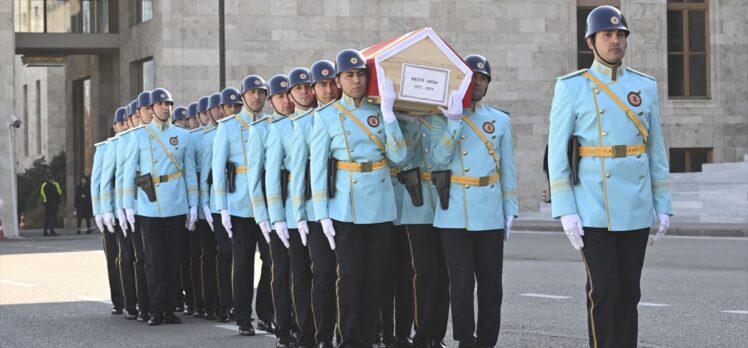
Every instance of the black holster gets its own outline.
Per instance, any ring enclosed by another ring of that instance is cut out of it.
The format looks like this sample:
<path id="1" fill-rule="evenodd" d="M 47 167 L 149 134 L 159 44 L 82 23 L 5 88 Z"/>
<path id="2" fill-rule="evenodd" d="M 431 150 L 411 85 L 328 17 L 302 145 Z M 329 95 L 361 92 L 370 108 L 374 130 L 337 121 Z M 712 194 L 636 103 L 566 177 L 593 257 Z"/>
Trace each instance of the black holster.
<path id="1" fill-rule="evenodd" d="M 449 170 L 443 170 L 441 171 L 432 171 L 432 181 L 437 191 L 438 197 L 439 195 L 440 206 L 442 210 L 447 210 L 449 206 L 450 187 L 451 171 Z"/>
<path id="2" fill-rule="evenodd" d="M 289 170 L 281 169 L 280 176 L 281 190 L 282 206 L 286 207 L 285 206 L 285 204 L 288 192 L 288 186 L 290 182 L 289 177 L 290 179 L 290 174 Z"/>
<path id="3" fill-rule="evenodd" d="M 136 186 L 140 187 L 147 196 L 150 202 L 156 202 L 157 200 L 155 189 L 152 177 L 150 173 L 146 174 L 135 177 L 134 182 Z"/>
<path id="4" fill-rule="evenodd" d="M 413 204 L 415 207 L 419 207 L 423 205 L 423 197 L 421 181 L 420 176 L 420 167 L 416 167 L 408 170 L 397 172 L 397 179 L 400 183 L 404 185 L 410 196 Z"/>
<path id="5" fill-rule="evenodd" d="M 337 160 L 331 156 L 328 160 L 327 178 L 327 182 L 328 198 L 335 198 L 335 189 L 337 169 Z"/>
<path id="6" fill-rule="evenodd" d="M 226 167 L 226 172 L 228 191 L 229 193 L 233 193 L 235 190 L 236 169 L 236 165 L 232 162 L 227 162 Z"/>
<path id="7" fill-rule="evenodd" d="M 570 168 L 571 176 L 571 180 L 573 185 L 577 185 L 579 182 L 579 163 L 580 159 L 579 152 L 579 142 L 578 137 L 572 136 L 569 141 L 568 146 L 568 159 Z"/>
<path id="8" fill-rule="evenodd" d="M 305 200 L 307 200 L 311 199 L 312 195 L 311 183 L 310 168 L 310 162 L 308 161 L 306 165 L 305 171 L 305 175 L 304 179 L 305 183 L 305 188 L 304 192 Z"/>

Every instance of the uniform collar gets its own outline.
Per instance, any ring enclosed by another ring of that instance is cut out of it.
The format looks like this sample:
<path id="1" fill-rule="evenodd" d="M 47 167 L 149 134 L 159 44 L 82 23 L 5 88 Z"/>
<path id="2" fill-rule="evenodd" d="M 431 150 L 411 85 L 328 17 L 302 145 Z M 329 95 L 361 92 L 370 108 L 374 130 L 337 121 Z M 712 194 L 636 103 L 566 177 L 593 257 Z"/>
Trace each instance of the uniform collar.
<path id="1" fill-rule="evenodd" d="M 246 118 L 244 119 L 251 123 L 260 119 L 263 117 L 262 113 L 256 113 L 252 111 L 245 106 L 243 106 L 241 111 L 239 114 L 240 116 Z"/>
<path id="2" fill-rule="evenodd" d="M 344 103 L 348 106 L 353 109 L 357 108 L 354 99 L 344 93 L 343 93 L 341 98 L 340 101 Z M 365 97 L 364 97 L 358 107 L 359 108 L 363 107 L 367 102 L 367 98 Z"/>
<path id="3" fill-rule="evenodd" d="M 590 69 L 605 77 L 606 77 L 612 81 L 616 81 L 623 77 L 625 73 L 625 66 L 621 63 L 617 68 L 611 68 L 603 64 L 596 60 L 594 60 L 592 65 Z"/>
<path id="4" fill-rule="evenodd" d="M 302 109 L 297 106 L 296 105 L 294 112 L 294 114 L 298 116 L 299 115 L 303 115 L 313 110 L 315 108 L 311 107 L 309 108 L 305 110 L 306 109 Z"/>
<path id="5" fill-rule="evenodd" d="M 484 104 L 483 104 L 482 100 L 480 101 L 472 101 L 473 105 L 471 108 L 464 109 L 463 112 L 466 115 L 464 116 L 469 116 L 475 113 L 480 109 L 482 108 Z"/>
<path id="6" fill-rule="evenodd" d="M 274 122 L 285 118 L 289 116 L 285 115 L 283 115 L 275 111 L 271 117 L 272 122 Z"/>
<path id="7" fill-rule="evenodd" d="M 149 125 L 153 130 L 156 130 L 160 132 L 166 131 L 170 126 L 170 124 L 168 121 L 161 125 L 157 121 L 153 120 Z"/>

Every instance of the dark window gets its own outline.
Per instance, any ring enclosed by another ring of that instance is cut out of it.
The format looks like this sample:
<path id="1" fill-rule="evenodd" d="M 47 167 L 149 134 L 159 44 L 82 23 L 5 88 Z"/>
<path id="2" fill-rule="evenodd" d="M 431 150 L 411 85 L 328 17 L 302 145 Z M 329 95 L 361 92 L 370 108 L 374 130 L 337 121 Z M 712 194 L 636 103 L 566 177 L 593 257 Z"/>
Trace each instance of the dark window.
<path id="1" fill-rule="evenodd" d="M 136 96 L 142 91 L 155 89 L 155 80 L 154 62 L 151 56 L 150 57 L 131 63 L 131 95 Z"/>
<path id="2" fill-rule="evenodd" d="M 713 148 L 670 148 L 670 172 L 673 173 L 696 172 L 701 172 L 703 163 L 711 163 L 712 161 Z"/>
<path id="3" fill-rule="evenodd" d="M 141 23 L 152 19 L 153 15 L 153 4 L 152 0 L 131 0 L 131 22 L 133 25 Z"/>
<path id="4" fill-rule="evenodd" d="M 23 122 L 26 122 L 23 126 L 24 136 L 24 156 L 29 156 L 29 130 L 30 126 L 28 108 L 28 87 L 25 83 L 23 86 Z"/>
<path id="5" fill-rule="evenodd" d="M 709 54 L 708 31 L 708 5 L 706 0 L 667 0 L 667 7 L 668 88 L 668 97 L 703 98 L 708 98 L 710 93 L 709 84 Z"/>
<path id="6" fill-rule="evenodd" d="M 577 69 L 589 68 L 594 60 L 594 55 L 592 51 L 588 46 L 585 39 L 586 25 L 586 19 L 592 9 L 599 6 L 608 5 L 620 8 L 620 1 L 614 0 L 577 0 Z"/>
<path id="7" fill-rule="evenodd" d="M 37 80 L 35 84 L 36 100 L 35 106 L 36 126 L 36 139 L 37 153 L 38 155 L 42 153 L 42 133 L 41 110 L 41 97 L 42 99 L 41 93 L 40 80 Z"/>

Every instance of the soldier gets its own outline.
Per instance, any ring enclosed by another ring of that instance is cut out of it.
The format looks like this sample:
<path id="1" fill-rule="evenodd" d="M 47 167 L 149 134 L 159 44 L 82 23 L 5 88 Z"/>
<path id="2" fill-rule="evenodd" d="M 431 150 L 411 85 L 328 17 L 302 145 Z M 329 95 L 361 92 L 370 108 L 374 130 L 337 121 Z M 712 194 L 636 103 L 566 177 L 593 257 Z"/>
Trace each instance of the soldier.
<path id="1" fill-rule="evenodd" d="M 215 132 L 218 122 L 226 116 L 220 106 L 221 100 L 221 93 L 216 93 L 208 97 L 204 106 L 202 97 L 199 103 L 198 114 L 208 115 L 207 124 L 203 133 L 199 150 L 200 176 L 200 200 L 206 221 L 213 231 L 212 237 L 203 235 L 210 232 L 201 231 L 201 237 L 206 259 L 212 253 L 214 254 L 217 286 L 218 296 L 218 306 L 215 312 L 206 311 L 205 319 L 226 322 L 230 321 L 230 311 L 234 304 L 232 293 L 231 271 L 232 267 L 232 249 L 231 236 L 221 223 L 217 224 L 213 221 L 221 221 L 216 204 L 216 196 L 211 167 Z M 211 244 L 215 244 L 214 250 L 208 250 Z M 203 267 L 207 267 L 210 263 L 205 263 Z M 198 116 L 204 121 L 204 116 Z"/>
<path id="2" fill-rule="evenodd" d="M 152 326 L 159 325 L 163 323 L 176 324 L 182 321 L 174 315 L 180 261 L 182 260 L 184 248 L 180 234 L 184 233 L 185 220 L 191 226 L 197 221 L 197 181 L 195 176 L 194 155 L 190 153 L 189 138 L 187 131 L 178 127 L 170 126 L 168 121 L 172 111 L 173 101 L 168 91 L 159 87 L 150 93 L 150 105 L 154 118 L 152 123 L 134 131 L 130 137 L 129 150 L 126 159 L 124 182 L 125 187 L 123 200 L 128 221 L 135 224 L 135 209 L 137 204 L 138 222 L 142 230 L 150 300 L 150 317 L 147 323 Z"/>
<path id="3" fill-rule="evenodd" d="M 363 56 L 357 50 L 347 49 L 336 55 L 336 82 L 343 90 L 342 98 L 315 112 L 310 150 L 311 162 L 312 194 L 315 214 L 329 240 L 330 248 L 335 249 L 338 265 L 338 331 L 342 339 L 340 346 L 371 346 L 375 341 L 379 303 L 389 247 L 391 223 L 397 216 L 392 185 L 387 165 L 388 160 L 397 165 L 405 161 L 407 150 L 401 132 L 391 107 L 395 97 L 390 81 L 381 81 L 390 87 L 383 98 L 381 110 L 366 100 L 368 71 Z"/>
<path id="4" fill-rule="evenodd" d="M 315 216 L 311 196 L 311 191 L 309 171 L 309 145 L 313 123 L 313 112 L 303 112 L 295 115 L 292 133 L 290 166 L 289 170 L 293 178 L 287 195 L 291 196 L 293 215 L 297 222 L 300 240 L 303 245 L 308 246 L 312 273 L 311 296 L 311 305 L 314 323 L 316 330 L 314 339 L 320 348 L 332 348 L 333 335 L 336 315 L 335 293 L 336 267 L 335 253 L 330 247 L 326 238 Z M 334 75 L 335 70 L 332 62 L 325 60 L 321 60 L 314 63 L 311 67 L 311 84 L 317 99 L 317 104 L 321 107 L 335 101 L 340 97 L 340 90 L 335 82 Z M 295 243 L 293 237 L 290 242 Z"/>
<path id="5" fill-rule="evenodd" d="M 108 149 L 111 146 L 108 140 L 95 144 L 95 151 L 93 159 L 91 177 L 91 187 L 92 207 L 95 220 L 100 232 L 104 234 L 103 243 L 104 250 L 107 263 L 107 269 L 110 291 L 110 296 L 113 306 L 111 314 L 122 314 L 122 310 L 124 303 L 119 272 L 116 260 L 118 252 L 117 248 L 116 239 L 113 229 L 108 229 L 114 223 L 106 223 L 109 234 L 104 231 L 105 220 L 109 221 L 115 219 L 111 213 L 104 213 L 101 208 L 101 169 Z M 116 134 L 123 128 L 117 122 L 117 112 L 115 112 L 113 127 Z"/>
<path id="6" fill-rule="evenodd" d="M 123 168 L 117 166 L 119 157 L 123 156 L 126 146 L 120 146 L 129 130 L 126 118 L 131 112 L 129 106 L 118 108 L 116 112 L 117 122 L 120 128 L 118 133 L 109 142 L 109 147 L 103 162 L 101 173 L 101 192 L 112 192 L 107 195 L 101 195 L 101 208 L 107 217 L 116 214 L 119 225 L 111 218 L 106 222 L 114 231 L 117 241 L 117 261 L 125 307 L 125 319 L 132 320 L 137 318 L 138 312 L 136 308 L 137 303 L 133 264 L 133 252 L 131 240 L 127 237 L 128 227 L 121 199 L 123 184 Z"/>
<path id="7" fill-rule="evenodd" d="M 212 176 L 216 194 L 216 206 L 221 215 L 221 222 L 232 240 L 233 262 L 233 287 L 235 315 L 240 335 L 253 336 L 255 332 L 251 324 L 253 290 L 255 248 L 260 231 L 255 221 L 252 206 L 247 204 L 250 200 L 250 188 L 248 184 L 248 170 L 257 165 L 253 161 L 251 167 L 247 150 L 248 132 L 253 118 L 245 112 L 225 117 L 219 121 L 214 139 L 212 159 Z M 262 230 L 267 233 L 270 229 L 269 222 L 261 225 Z"/>
<path id="8" fill-rule="evenodd" d="M 573 247 L 581 252 L 587 275 L 587 298 L 589 343 L 591 347 L 637 347 L 638 323 L 637 306 L 641 296 L 640 281 L 648 236 L 656 212 L 660 224 L 652 243 L 666 233 L 672 209 L 668 175 L 669 171 L 660 121 L 658 91 L 654 78 L 624 66 L 622 62 L 629 33 L 625 18 L 617 8 L 601 5 L 588 14 L 585 39 L 596 58 L 590 67 L 557 79 L 550 116 L 549 147 L 548 155 L 553 217 L 561 220 L 562 226 Z M 574 151 L 580 156 L 567 156 Z M 608 206 L 613 201 L 616 207 Z"/>
<path id="9" fill-rule="evenodd" d="M 289 81 L 288 76 L 281 73 L 272 77 L 269 81 L 268 100 L 274 110 L 271 123 L 265 141 L 265 175 L 267 206 L 270 220 L 273 224 L 276 233 L 269 235 L 273 271 L 272 286 L 276 328 L 275 333 L 278 339 L 275 347 L 290 347 L 292 299 L 289 284 L 290 277 L 289 234 L 297 233 L 294 220 L 290 225 L 286 222 L 284 206 L 288 197 L 284 193 L 288 188 L 289 173 L 284 167 L 286 156 L 284 144 L 290 144 L 290 137 L 282 137 L 281 134 L 291 134 L 291 120 L 289 116 L 293 111 L 293 103 L 288 99 Z M 260 224 L 269 222 L 260 220 Z"/>
<path id="10" fill-rule="evenodd" d="M 473 72 L 472 108 L 463 113 L 461 96 L 455 94 L 451 96 L 448 109 L 442 111 L 446 117 L 432 117 L 432 161 L 439 166 L 445 166 L 446 170 L 432 172 L 439 198 L 440 208 L 435 211 L 434 226 L 441 230 L 442 243 L 450 277 L 450 289 L 452 309 L 453 335 L 461 347 L 494 347 L 498 339 L 500 324 L 502 292 L 503 247 L 510 233 L 513 219 L 518 213 L 515 168 L 509 113 L 481 103 L 491 80 L 490 64 L 483 56 L 471 55 L 464 59 Z M 473 296 L 476 280 L 478 284 L 478 305 L 477 340 L 474 334 L 476 330 Z"/>
<path id="11" fill-rule="evenodd" d="M 181 264 L 180 276 L 181 286 L 178 290 L 177 299 L 177 311 L 182 311 L 184 315 L 191 316 L 198 312 L 204 314 L 204 305 L 202 299 L 202 288 L 200 278 L 200 261 L 202 254 L 198 235 L 195 224 L 192 229 L 185 225 L 185 233 L 182 235 L 185 248 L 184 253 L 184 258 Z M 197 149 L 194 142 L 189 122 L 189 112 L 187 107 L 180 106 L 175 108 L 172 114 L 172 123 L 182 128 L 190 131 L 190 144 L 191 148 L 197 168 L 197 155 L 194 154 Z M 204 315 L 197 315 L 201 317 Z M 197 176 L 197 170 L 195 174 Z"/>
<path id="12" fill-rule="evenodd" d="M 201 124 L 197 117 L 197 108 L 198 104 L 197 102 L 193 102 L 188 105 L 188 114 L 189 128 L 194 130 L 200 128 Z"/>
<path id="13" fill-rule="evenodd" d="M 198 101 L 198 105 L 196 109 L 198 119 L 203 126 L 207 126 L 211 124 L 211 118 L 208 112 L 208 108 L 209 96 L 202 96 Z"/>

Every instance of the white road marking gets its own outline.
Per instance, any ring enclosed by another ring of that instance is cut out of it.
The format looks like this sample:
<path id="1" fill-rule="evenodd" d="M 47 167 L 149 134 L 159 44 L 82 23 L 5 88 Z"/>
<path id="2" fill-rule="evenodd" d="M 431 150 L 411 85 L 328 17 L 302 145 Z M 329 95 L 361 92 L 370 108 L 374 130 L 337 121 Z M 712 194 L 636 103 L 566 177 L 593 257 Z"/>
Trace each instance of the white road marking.
<path id="1" fill-rule="evenodd" d="M 748 311 L 740 310 L 726 310 L 721 312 L 725 313 L 742 314 L 748 314 Z"/>
<path id="2" fill-rule="evenodd" d="M 649 302 L 639 302 L 639 306 L 659 307 L 663 307 L 670 306 L 669 304 L 648 303 Z"/>
<path id="3" fill-rule="evenodd" d="M 112 304 L 111 300 L 97 298 L 95 297 L 86 296 L 82 296 L 78 298 L 85 301 L 101 303 L 103 304 L 112 305 Z"/>
<path id="4" fill-rule="evenodd" d="M 566 299 L 573 298 L 570 296 L 554 295 L 542 294 L 530 293 L 526 293 L 524 294 L 520 294 L 520 296 L 533 297 L 543 298 L 558 299 Z"/>
<path id="5" fill-rule="evenodd" d="M 232 331 L 238 332 L 238 326 L 233 324 L 218 324 L 212 326 Z M 271 337 L 275 337 L 275 336 L 265 331 L 261 330 L 256 330 L 256 335 Z"/>
<path id="6" fill-rule="evenodd" d="M 39 286 L 31 284 L 25 283 L 17 282 L 9 280 L 0 280 L 0 283 L 22 287 L 27 287 L 31 288 L 33 287 L 37 287 Z"/>

